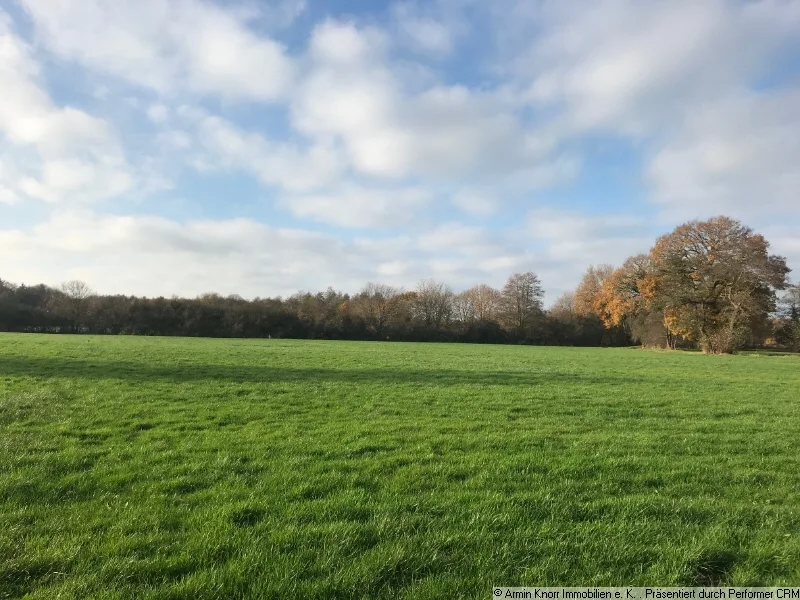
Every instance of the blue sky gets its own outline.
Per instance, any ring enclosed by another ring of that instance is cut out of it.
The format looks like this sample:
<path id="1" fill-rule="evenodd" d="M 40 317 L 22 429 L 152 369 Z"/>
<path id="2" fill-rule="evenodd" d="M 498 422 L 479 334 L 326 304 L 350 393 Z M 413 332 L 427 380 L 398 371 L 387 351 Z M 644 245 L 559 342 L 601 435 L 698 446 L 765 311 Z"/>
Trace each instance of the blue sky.
<path id="1" fill-rule="evenodd" d="M 209 291 L 255 298 L 332 287 L 354 293 L 370 280 L 411 288 L 422 278 L 441 279 L 459 291 L 479 282 L 500 286 L 513 271 L 535 270 L 544 282 L 548 303 L 575 285 L 589 264 L 620 263 L 631 254 L 647 251 L 656 236 L 687 220 L 728 213 L 764 233 L 791 266 L 800 266 L 800 1 L 495 0 L 431 0 L 420 2 L 273 0 L 0 0 L 0 277 L 16 282 L 53 284 L 79 277 L 102 293 L 192 296 Z"/>

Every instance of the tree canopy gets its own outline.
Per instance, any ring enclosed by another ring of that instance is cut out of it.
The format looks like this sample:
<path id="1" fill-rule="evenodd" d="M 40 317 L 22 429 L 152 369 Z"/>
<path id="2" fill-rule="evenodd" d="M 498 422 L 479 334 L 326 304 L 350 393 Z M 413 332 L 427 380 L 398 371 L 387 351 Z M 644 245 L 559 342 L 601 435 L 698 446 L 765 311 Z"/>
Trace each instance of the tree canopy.
<path id="1" fill-rule="evenodd" d="M 730 352 L 752 343 L 753 332 L 762 329 L 776 309 L 777 291 L 786 288 L 789 269 L 784 258 L 769 253 L 769 244 L 764 237 L 738 221 L 727 217 L 717 217 L 704 221 L 691 221 L 658 238 L 650 252 L 629 258 L 621 267 L 610 273 L 603 269 L 601 280 L 596 270 L 590 269 L 578 289 L 586 299 L 581 305 L 599 317 L 607 327 L 625 326 L 634 339 L 650 343 L 661 337 L 666 346 L 673 347 L 680 340 L 695 343 L 704 351 L 713 353 Z"/>

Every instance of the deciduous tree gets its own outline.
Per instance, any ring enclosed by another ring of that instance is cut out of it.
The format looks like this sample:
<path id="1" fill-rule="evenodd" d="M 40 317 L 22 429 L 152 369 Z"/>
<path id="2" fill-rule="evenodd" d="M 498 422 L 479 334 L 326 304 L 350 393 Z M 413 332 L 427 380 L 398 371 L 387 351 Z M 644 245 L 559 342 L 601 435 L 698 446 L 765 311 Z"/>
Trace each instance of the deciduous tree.
<path id="1" fill-rule="evenodd" d="M 588 268 L 576 290 L 574 296 L 574 303 L 576 312 L 581 316 L 595 315 L 600 316 L 597 304 L 598 298 L 600 295 L 604 284 L 614 272 L 614 266 L 607 264 L 602 264 L 597 266 L 592 265 Z"/>
<path id="2" fill-rule="evenodd" d="M 674 348 L 678 338 L 667 329 L 664 323 L 664 314 L 661 300 L 655 293 L 655 274 L 653 265 L 649 255 L 640 254 L 627 259 L 621 268 L 617 269 L 606 278 L 592 305 L 595 312 L 608 328 L 621 327 L 632 340 L 647 346 L 663 346 Z"/>
<path id="3" fill-rule="evenodd" d="M 476 322 L 476 316 L 475 303 L 467 290 L 454 296 L 453 301 L 453 318 L 458 322 L 465 326 L 468 326 Z"/>
<path id="4" fill-rule="evenodd" d="M 429 279 L 420 281 L 416 289 L 416 295 L 414 299 L 414 307 L 417 317 L 427 328 L 439 328 L 448 322 L 452 318 L 454 293 L 450 287 L 443 283 Z"/>
<path id="5" fill-rule="evenodd" d="M 399 297 L 402 292 L 394 287 L 384 284 L 369 282 L 353 300 L 351 304 L 354 314 L 363 319 L 368 328 L 376 333 L 377 337 L 382 337 L 386 327 L 399 309 Z"/>
<path id="6" fill-rule="evenodd" d="M 776 308 L 776 290 L 785 288 L 788 270 L 784 258 L 769 254 L 769 244 L 764 237 L 738 221 L 727 217 L 716 217 L 706 221 L 692 221 L 659 238 L 650 253 L 655 273 L 652 295 L 663 304 L 666 325 L 670 332 L 696 341 L 704 351 L 713 353 L 733 352 L 745 342 L 753 321 L 766 318 Z"/>
<path id="7" fill-rule="evenodd" d="M 800 284 L 796 284 L 789 286 L 780 300 L 779 307 L 779 315 L 780 321 L 777 333 L 779 342 L 795 351 L 800 351 Z"/>
<path id="8" fill-rule="evenodd" d="M 469 289 L 455 297 L 454 308 L 456 318 L 460 321 L 466 323 L 484 322 L 485 323 L 497 321 L 501 303 L 501 292 L 485 284 L 480 284 Z"/>
<path id="9" fill-rule="evenodd" d="M 503 325 L 520 339 L 524 339 L 531 336 L 534 323 L 543 316 L 543 304 L 544 290 L 538 277 L 534 272 L 514 273 L 508 280 L 502 291 L 501 306 L 501 316 Z"/>
<path id="10" fill-rule="evenodd" d="M 574 323 L 579 315 L 576 310 L 575 303 L 575 292 L 566 292 L 555 301 L 548 311 L 551 317 L 563 323 Z"/>
<path id="11" fill-rule="evenodd" d="M 94 293 L 86 282 L 79 280 L 71 280 L 61 284 L 60 289 L 63 295 L 61 299 L 63 303 L 63 309 L 66 317 L 72 321 L 75 328 L 80 329 L 84 324 L 89 304 L 89 299 Z"/>

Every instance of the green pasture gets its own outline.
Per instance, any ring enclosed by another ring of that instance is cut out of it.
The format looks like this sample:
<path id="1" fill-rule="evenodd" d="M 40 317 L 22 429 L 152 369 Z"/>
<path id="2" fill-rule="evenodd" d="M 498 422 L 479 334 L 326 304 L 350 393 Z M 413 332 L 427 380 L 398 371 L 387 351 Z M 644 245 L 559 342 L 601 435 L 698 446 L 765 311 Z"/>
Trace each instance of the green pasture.
<path id="1" fill-rule="evenodd" d="M 0 334 L 0 598 L 258 599 L 311 598 L 489 598 L 494 585 L 800 585 L 800 359 L 796 356 L 719 356 L 646 350 L 314 341 L 52 336 Z"/>

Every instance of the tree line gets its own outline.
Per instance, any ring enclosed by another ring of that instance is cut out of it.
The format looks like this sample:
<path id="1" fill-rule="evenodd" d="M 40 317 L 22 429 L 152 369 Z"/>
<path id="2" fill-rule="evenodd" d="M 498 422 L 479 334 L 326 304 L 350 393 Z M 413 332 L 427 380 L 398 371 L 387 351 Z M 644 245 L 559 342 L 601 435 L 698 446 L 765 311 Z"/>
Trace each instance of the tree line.
<path id="1" fill-rule="evenodd" d="M 604 265 L 590 267 L 575 291 L 565 294 L 545 311 L 543 284 L 534 272 L 512 274 L 501 290 L 482 284 L 459 293 L 435 280 L 422 280 L 412 291 L 371 282 L 353 296 L 330 288 L 319 293 L 301 292 L 288 297 L 246 299 L 209 293 L 195 298 L 153 298 L 95 294 L 84 281 L 68 281 L 59 287 L 15 285 L 0 279 L 0 331 L 178 336 L 430 341 L 448 341 L 593 346 L 622 346 L 636 344 L 673 348 L 698 347 L 707 352 L 728 352 L 770 344 L 800 349 L 800 286 L 790 286 L 785 258 L 769 254 L 769 242 L 739 222 L 726 217 L 687 223 L 657 240 L 650 252 L 629 258 L 620 268 Z"/>

